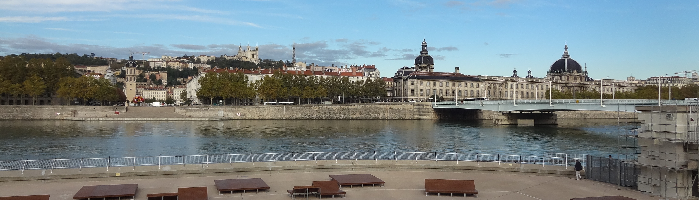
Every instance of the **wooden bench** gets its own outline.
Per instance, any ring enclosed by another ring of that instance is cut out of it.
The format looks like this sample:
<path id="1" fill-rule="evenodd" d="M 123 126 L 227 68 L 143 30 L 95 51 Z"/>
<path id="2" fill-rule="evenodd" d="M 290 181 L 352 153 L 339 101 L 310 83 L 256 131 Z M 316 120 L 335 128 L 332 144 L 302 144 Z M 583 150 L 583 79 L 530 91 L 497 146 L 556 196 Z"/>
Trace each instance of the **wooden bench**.
<path id="1" fill-rule="evenodd" d="M 345 196 L 346 192 L 342 190 L 340 190 L 340 186 L 337 180 L 331 180 L 329 181 L 313 181 L 311 186 L 315 186 L 320 188 L 319 193 L 319 198 L 320 198 L 324 195 L 328 196 L 329 194 L 333 197 L 336 195 L 341 195 Z"/>
<path id="2" fill-rule="evenodd" d="M 49 200 L 50 196 L 51 195 L 30 195 L 28 196 L 16 196 L 0 197 L 0 200 Z"/>
<path id="3" fill-rule="evenodd" d="M 475 188 L 474 180 L 462 180 L 440 179 L 425 179 L 425 192 L 427 197 L 429 193 L 436 193 L 440 196 L 440 193 L 445 193 L 456 194 L 462 194 L 466 197 L 467 194 L 477 196 L 478 192 Z"/>
<path id="4" fill-rule="evenodd" d="M 147 194 L 148 200 L 208 200 L 207 187 L 189 187 L 187 188 L 178 188 L 178 193 L 163 193 Z"/>
<path id="5" fill-rule="evenodd" d="M 307 195 L 315 195 L 320 193 L 320 187 L 314 186 L 294 186 L 292 190 L 287 190 L 287 192 L 293 197 L 291 198 L 295 198 L 296 195 L 303 195 L 307 197 L 309 196 Z"/>

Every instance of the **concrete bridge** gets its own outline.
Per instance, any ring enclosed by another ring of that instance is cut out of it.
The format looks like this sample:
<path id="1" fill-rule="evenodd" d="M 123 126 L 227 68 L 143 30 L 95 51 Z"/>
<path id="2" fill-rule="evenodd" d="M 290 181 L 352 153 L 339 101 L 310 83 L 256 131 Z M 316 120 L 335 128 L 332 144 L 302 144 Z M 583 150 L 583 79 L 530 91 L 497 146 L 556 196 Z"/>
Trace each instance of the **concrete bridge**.
<path id="1" fill-rule="evenodd" d="M 494 122 L 498 124 L 523 125 L 552 125 L 556 124 L 556 115 L 553 111 L 607 111 L 636 112 L 636 106 L 650 106 L 659 105 L 659 101 L 655 99 L 560 99 L 544 100 L 485 100 L 454 102 L 438 102 L 433 104 L 433 108 L 437 111 L 445 109 L 486 110 L 500 112 L 501 116 L 494 117 Z M 660 105 L 698 105 L 698 100 L 662 100 Z"/>

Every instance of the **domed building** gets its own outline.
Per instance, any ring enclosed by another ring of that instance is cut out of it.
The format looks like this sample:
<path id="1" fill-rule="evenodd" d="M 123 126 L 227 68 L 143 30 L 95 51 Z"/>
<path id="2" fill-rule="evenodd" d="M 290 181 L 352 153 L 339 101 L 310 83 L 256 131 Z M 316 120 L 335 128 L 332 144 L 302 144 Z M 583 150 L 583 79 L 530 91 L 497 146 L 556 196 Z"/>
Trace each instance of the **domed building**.
<path id="1" fill-rule="evenodd" d="M 576 61 L 570 57 L 568 50 L 568 45 L 565 45 L 565 50 L 561 58 L 553 63 L 548 71 L 545 79 L 554 83 L 559 84 L 561 89 L 570 91 L 574 90 L 579 91 L 584 90 L 585 86 L 584 82 L 588 82 L 592 80 L 588 76 L 587 70 L 585 66 L 583 67 Z"/>
<path id="2" fill-rule="evenodd" d="M 415 62 L 415 66 L 414 64 L 415 71 L 426 72 L 433 72 L 434 68 L 434 64 L 432 56 L 428 55 L 427 44 L 424 38 L 424 40 L 422 43 L 422 50 L 420 51 L 420 55 L 416 57 Z"/>

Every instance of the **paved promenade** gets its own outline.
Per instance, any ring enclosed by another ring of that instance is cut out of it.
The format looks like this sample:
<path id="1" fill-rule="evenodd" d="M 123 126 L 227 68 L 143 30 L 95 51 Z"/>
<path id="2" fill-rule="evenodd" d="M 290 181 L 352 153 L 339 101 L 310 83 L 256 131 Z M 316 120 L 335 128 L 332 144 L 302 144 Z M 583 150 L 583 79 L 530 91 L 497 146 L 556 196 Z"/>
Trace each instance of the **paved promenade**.
<path id="1" fill-rule="evenodd" d="M 422 161 L 344 161 L 332 161 L 274 162 L 171 166 L 145 166 L 110 168 L 108 172 L 103 168 L 47 170 L 0 171 L 0 196 L 50 194 L 52 200 L 69 199 L 83 186 L 113 184 L 139 184 L 136 199 L 147 199 L 146 194 L 155 193 L 176 192 L 178 187 L 189 187 L 204 186 L 208 188 L 209 199 L 292 199 L 285 191 L 296 185 L 310 185 L 313 180 L 330 180 L 328 175 L 339 174 L 370 173 L 386 182 L 385 187 L 373 186 L 341 188 L 347 192 L 346 199 L 450 199 L 463 197 L 438 196 L 433 194 L 426 197 L 424 191 L 424 179 L 431 178 L 454 179 L 474 179 L 479 193 L 477 197 L 466 196 L 470 199 L 516 200 L 525 199 L 561 200 L 582 197 L 607 196 L 624 196 L 640 200 L 660 199 L 660 197 L 618 186 L 589 180 L 574 180 L 572 168 L 566 169 L 562 166 L 525 165 L 505 163 L 448 162 Z M 214 179 L 261 178 L 272 188 L 268 191 L 258 193 L 252 192 L 219 195 L 214 185 Z M 309 199 L 318 199 L 313 196 Z"/>

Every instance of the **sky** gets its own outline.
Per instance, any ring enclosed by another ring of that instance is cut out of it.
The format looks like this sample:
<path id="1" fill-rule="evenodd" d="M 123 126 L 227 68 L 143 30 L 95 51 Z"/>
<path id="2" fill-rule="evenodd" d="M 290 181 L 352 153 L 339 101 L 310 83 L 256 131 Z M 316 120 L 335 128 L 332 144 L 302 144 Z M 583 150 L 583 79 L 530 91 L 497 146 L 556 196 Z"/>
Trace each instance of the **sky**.
<path id="1" fill-rule="evenodd" d="M 423 1 L 405 0 L 332 1 L 324 0 L 223 0 L 219 1 L 199 0 L 1 0 L 0 5 L 0 55 L 27 53 L 76 53 L 80 55 L 93 53 L 103 57 L 126 58 L 133 52 L 150 52 L 144 58 L 158 58 L 163 55 L 175 56 L 190 55 L 236 55 L 239 46 L 258 46 L 261 59 L 292 60 L 292 47 L 295 43 L 297 61 L 322 65 L 375 65 L 384 77 L 391 77 L 400 67 L 413 66 L 415 57 L 420 54 L 422 40 L 427 41 L 429 53 L 435 60 L 435 71 L 453 72 L 456 66 L 465 75 L 510 76 L 514 68 L 522 78 L 530 69 L 534 77 L 545 77 L 550 66 L 562 56 L 566 43 L 571 58 L 586 66 L 590 77 L 595 79 L 608 78 L 623 80 L 630 75 L 640 79 L 662 75 L 685 75 L 682 71 L 699 70 L 699 1 L 618 0 L 562 1 L 554 0 L 474 0 L 466 1 L 444 0 Z M 141 59 L 145 55 L 137 54 L 134 58 Z"/>

